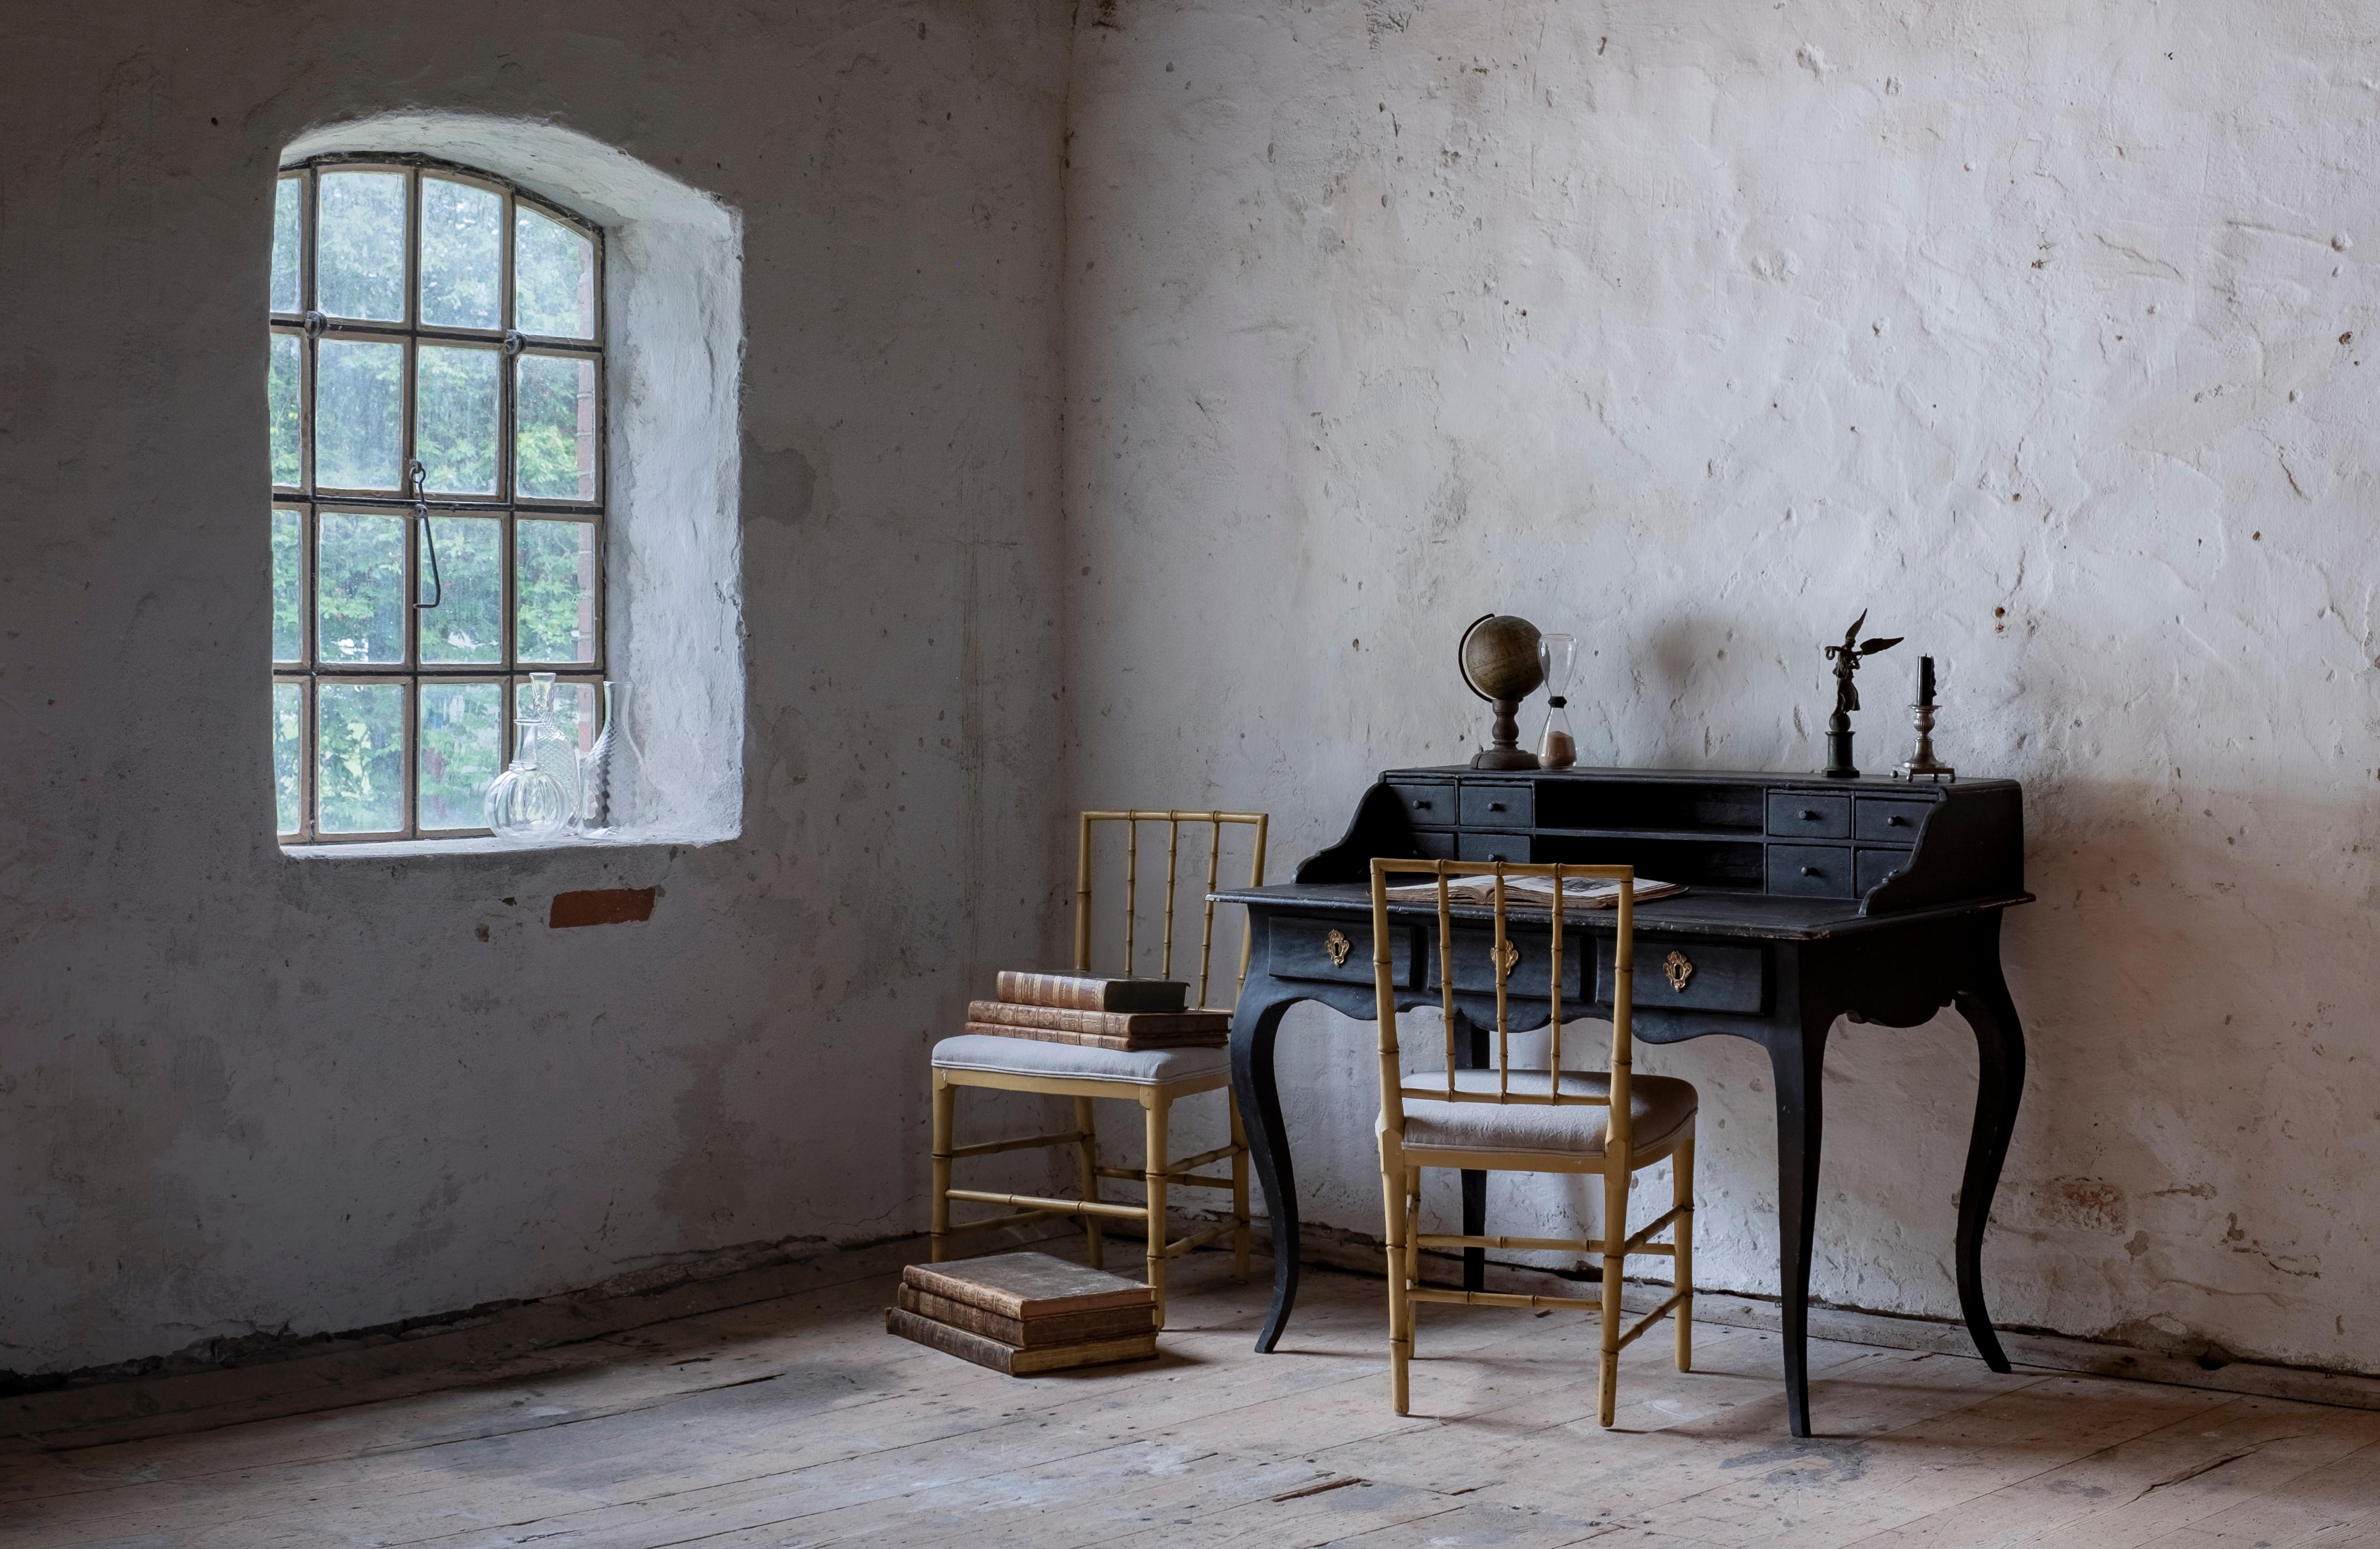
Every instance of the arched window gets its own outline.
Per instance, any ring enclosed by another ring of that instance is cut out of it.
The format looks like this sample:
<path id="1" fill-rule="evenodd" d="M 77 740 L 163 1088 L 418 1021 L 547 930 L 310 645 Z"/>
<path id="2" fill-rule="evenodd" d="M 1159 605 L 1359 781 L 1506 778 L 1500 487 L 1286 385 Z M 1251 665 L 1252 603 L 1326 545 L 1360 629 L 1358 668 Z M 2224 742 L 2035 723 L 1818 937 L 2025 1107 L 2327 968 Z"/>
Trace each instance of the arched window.
<path id="1" fill-rule="evenodd" d="M 485 832 L 482 794 L 509 756 L 514 704 L 535 674 L 556 673 L 556 711 L 584 746 L 592 742 L 605 662 L 604 238 L 598 225 L 497 177 L 428 158 L 337 154 L 285 168 L 277 184 L 270 284 L 273 754 L 277 827 L 284 842 L 453 838 Z"/>

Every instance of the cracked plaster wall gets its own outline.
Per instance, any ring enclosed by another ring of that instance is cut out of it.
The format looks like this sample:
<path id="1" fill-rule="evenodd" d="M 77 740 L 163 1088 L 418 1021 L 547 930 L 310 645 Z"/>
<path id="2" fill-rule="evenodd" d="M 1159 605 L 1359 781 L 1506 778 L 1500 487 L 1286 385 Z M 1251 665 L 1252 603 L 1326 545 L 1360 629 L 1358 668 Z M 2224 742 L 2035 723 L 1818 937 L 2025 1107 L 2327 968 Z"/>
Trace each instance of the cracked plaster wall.
<path id="1" fill-rule="evenodd" d="M 1585 660 L 1572 697 L 1584 763 L 1814 769 L 1828 696 L 1817 647 L 1861 611 L 1912 644 L 1870 668 L 1861 744 L 1873 766 L 1900 756 L 1915 654 L 1941 662 L 1946 759 L 2026 782 L 2033 905 L 2010 916 L 2006 951 L 2034 1059 L 1985 1268 L 2002 1322 L 2380 1372 L 2375 962 L 2374 471 L 2380 45 L 2367 8 L 1974 4 L 1145 0 L 1086 9 L 1075 55 L 1068 197 L 1067 610 L 1076 793 L 1088 802 L 1269 808 L 1283 863 L 1335 839 L 1374 770 L 1466 756 L 1485 720 L 1451 669 L 1456 632 L 1491 608 L 1578 633 Z M 1949 1256 L 1975 1057 L 1949 1014 L 1920 1030 L 1839 1027 L 1830 1047 L 1816 1291 L 1844 1304 L 1953 1316 Z M 1641 1053 L 1639 1067 L 1695 1079 L 1706 1098 L 1697 1259 L 1706 1286 L 1775 1290 L 1775 1188 L 1767 1073 L 1751 1046 L 1713 1038 Z M 1378 1233 L 1370 1033 L 1308 1005 L 1283 1027 L 1284 1085 L 1308 1219 Z M 1491 1198 L 1491 1231 L 1550 1230 L 1585 1199 L 1536 1184 Z"/>
<path id="2" fill-rule="evenodd" d="M 736 8 L 582 4 L 95 7 L 38 0 L 0 9 L 0 1369 L 53 1373 L 264 1335 L 346 1329 L 573 1288 L 700 1255 L 907 1232 L 924 1220 L 926 1045 L 991 968 L 1052 944 L 1057 602 L 1058 274 L 1067 11 L 1055 4 L 798 3 Z M 263 300 L 273 169 L 306 131 L 397 110 L 528 116 L 603 141 L 735 211 L 742 221 L 741 577 L 746 694 L 740 838 L 707 846 L 291 863 L 268 834 Z M 554 932 L 544 918 L 557 890 L 657 886 L 650 923 Z"/>

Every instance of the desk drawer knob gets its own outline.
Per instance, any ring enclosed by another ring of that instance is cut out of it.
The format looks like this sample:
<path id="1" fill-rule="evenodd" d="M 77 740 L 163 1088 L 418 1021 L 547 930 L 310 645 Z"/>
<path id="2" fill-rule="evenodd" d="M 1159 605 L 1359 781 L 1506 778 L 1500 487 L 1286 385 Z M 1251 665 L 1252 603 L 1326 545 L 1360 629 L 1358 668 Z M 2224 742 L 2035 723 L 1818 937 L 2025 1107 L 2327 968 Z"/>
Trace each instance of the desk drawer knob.
<path id="1" fill-rule="evenodd" d="M 1500 802 L 1490 802 L 1488 809 L 1492 812 L 1500 812 L 1505 810 L 1504 805 Z"/>
<path id="2" fill-rule="evenodd" d="M 1432 806 L 1432 803 L 1427 799 L 1415 799 L 1413 804 L 1414 807 L 1418 810 L 1427 810 Z"/>
<path id="3" fill-rule="evenodd" d="M 1804 821 L 1818 821 L 1820 816 L 1815 810 L 1803 809 L 1799 815 L 1801 819 Z"/>
<path id="4" fill-rule="evenodd" d="M 1822 875 L 1821 871 L 1816 867 L 1803 865 L 1800 869 L 1801 875 L 1807 877 L 1818 877 Z"/>
<path id="5" fill-rule="evenodd" d="M 1887 818 L 1888 827 L 1906 827 L 1908 822 L 1907 818 L 1900 815 L 1888 815 Z"/>

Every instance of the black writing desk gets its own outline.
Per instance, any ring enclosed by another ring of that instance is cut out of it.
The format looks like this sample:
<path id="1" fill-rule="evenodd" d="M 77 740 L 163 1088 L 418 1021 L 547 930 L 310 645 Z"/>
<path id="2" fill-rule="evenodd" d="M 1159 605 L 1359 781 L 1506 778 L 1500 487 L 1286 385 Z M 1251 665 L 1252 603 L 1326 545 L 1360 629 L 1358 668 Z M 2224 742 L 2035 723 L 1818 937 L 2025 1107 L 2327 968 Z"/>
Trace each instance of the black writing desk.
<path id="1" fill-rule="evenodd" d="M 1276 1034 L 1290 1004 L 1314 999 L 1361 1020 L 1376 1015 L 1367 875 L 1372 856 L 1620 864 L 1694 890 L 1636 909 L 1634 1036 L 1658 1044 L 1726 1033 L 1759 1043 L 1771 1057 L 1778 1132 L 1779 1270 L 1791 1433 L 1810 1435 L 1805 1342 L 1822 1124 L 1822 1055 L 1836 1018 L 1910 1028 L 1955 1005 L 1977 1039 L 1982 1071 L 1960 1204 L 1954 1264 L 1962 1313 L 1979 1351 L 1995 1371 L 2010 1370 L 1985 1305 L 1979 1251 L 2023 1086 L 2023 1035 L 1998 962 L 2001 911 L 2032 900 L 2022 888 L 2021 789 L 2011 781 L 1973 781 L 1940 786 L 1771 774 L 1590 769 L 1520 773 L 1425 768 L 1390 771 L 1366 793 L 1344 840 L 1302 863 L 1293 883 L 1214 894 L 1247 906 L 1254 950 L 1231 1033 L 1235 1085 L 1274 1233 L 1274 1298 L 1257 1349 L 1273 1349 L 1294 1303 L 1299 1266 L 1299 1210 L 1272 1063 Z M 1456 909 L 1457 1012 L 1471 1023 L 1471 1061 L 1483 1064 L 1495 1000 L 1488 909 Z M 1440 1003 L 1434 902 L 1390 905 L 1399 1008 Z M 1564 985 L 1585 1013 L 1610 1001 L 1613 926 L 1605 914 L 1566 922 Z M 1544 968 L 1527 972 L 1532 937 L 1523 915 L 1509 929 L 1524 956 L 1511 974 L 1511 1025 L 1524 1030 L 1547 1021 Z M 1464 1175 L 1464 1233 L 1484 1233 L 1484 1173 Z M 1476 1286 L 1484 1255 L 1466 1253 L 1465 1279 Z"/>

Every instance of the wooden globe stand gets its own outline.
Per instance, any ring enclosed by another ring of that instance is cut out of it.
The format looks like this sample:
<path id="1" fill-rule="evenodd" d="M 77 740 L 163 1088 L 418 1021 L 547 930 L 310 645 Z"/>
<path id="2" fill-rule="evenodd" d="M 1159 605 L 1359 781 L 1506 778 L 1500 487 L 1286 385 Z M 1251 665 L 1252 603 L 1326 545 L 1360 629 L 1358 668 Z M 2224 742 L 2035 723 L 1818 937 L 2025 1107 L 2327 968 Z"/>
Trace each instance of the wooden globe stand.
<path id="1" fill-rule="evenodd" d="M 1533 770 L 1542 767 L 1536 754 L 1518 747 L 1518 713 L 1522 700 L 1543 682 L 1543 669 L 1537 654 L 1539 633 L 1534 624 L 1515 617 L 1488 614 L 1475 621 L 1464 632 L 1458 646 L 1458 660 L 1465 683 L 1478 697 L 1488 702 L 1493 712 L 1490 746 L 1475 753 L 1469 767 L 1482 770 Z"/>

